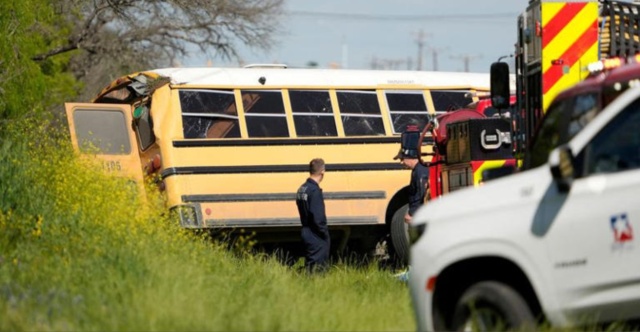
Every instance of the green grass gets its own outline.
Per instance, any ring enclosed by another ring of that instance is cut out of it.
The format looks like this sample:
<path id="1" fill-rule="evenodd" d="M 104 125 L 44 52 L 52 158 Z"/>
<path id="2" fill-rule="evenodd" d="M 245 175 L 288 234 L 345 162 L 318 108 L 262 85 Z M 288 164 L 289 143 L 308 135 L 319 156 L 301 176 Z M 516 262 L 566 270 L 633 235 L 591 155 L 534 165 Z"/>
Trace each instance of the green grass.
<path id="1" fill-rule="evenodd" d="M 309 276 L 283 264 L 273 256 L 226 250 L 224 245 L 179 229 L 175 220 L 164 214 L 161 196 L 151 191 L 144 200 L 125 180 L 107 177 L 91 163 L 75 158 L 64 134 L 32 125 L 25 128 L 27 121 L 5 127 L 0 145 L 0 288 L 0 330 L 23 331 L 77 330 L 88 331 L 176 331 L 222 330 L 227 331 L 390 331 L 416 330 L 407 287 L 393 278 L 391 272 L 378 269 L 375 264 L 359 267 L 342 263 L 334 264 L 326 274 Z"/>

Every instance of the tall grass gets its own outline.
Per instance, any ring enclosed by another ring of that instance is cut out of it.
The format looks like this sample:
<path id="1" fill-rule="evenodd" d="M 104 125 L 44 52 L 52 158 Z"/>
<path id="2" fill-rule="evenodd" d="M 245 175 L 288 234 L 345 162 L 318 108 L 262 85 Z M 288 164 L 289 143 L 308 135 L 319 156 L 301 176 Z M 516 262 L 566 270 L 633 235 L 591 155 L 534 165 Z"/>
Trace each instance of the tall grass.
<path id="1" fill-rule="evenodd" d="M 376 266 L 354 267 L 347 264 L 335 264 L 325 275 L 309 276 L 280 263 L 278 259 L 265 254 L 247 255 L 227 250 L 223 245 L 181 229 L 173 219 L 164 213 L 161 196 L 155 192 L 147 192 L 147 199 L 141 199 L 138 190 L 125 180 L 106 176 L 89 161 L 76 158 L 65 134 L 34 124 L 39 122 L 26 120 L 4 128 L 0 151 L 0 330 L 25 331 L 73 330 L 94 331 L 116 330 L 131 331 L 189 330 L 259 331 L 292 330 L 335 331 L 415 330 L 407 287 Z"/>

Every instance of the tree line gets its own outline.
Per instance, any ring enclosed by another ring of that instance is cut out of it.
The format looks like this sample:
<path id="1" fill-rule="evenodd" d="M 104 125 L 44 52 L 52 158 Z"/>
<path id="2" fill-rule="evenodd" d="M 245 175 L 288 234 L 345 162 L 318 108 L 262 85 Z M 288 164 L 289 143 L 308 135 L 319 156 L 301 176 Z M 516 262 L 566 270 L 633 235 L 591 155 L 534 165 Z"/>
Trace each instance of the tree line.
<path id="1" fill-rule="evenodd" d="M 269 49 L 280 29 L 279 21 L 283 14 L 284 0 L 18 0 L 0 0 L 0 80 L 0 136 L 5 122 L 25 116 L 45 114 L 61 109 L 65 101 L 87 101 L 113 79 L 132 72 L 160 67 L 173 66 L 191 51 L 201 52 L 210 58 L 239 59 L 238 47 L 244 44 L 256 49 Z"/>

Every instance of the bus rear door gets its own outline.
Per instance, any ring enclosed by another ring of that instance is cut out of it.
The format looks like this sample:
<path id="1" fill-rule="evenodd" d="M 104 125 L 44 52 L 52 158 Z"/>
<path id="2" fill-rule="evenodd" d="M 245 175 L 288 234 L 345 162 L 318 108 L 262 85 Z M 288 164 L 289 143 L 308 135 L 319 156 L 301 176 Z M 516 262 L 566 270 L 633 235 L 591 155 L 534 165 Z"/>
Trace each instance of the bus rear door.
<path id="1" fill-rule="evenodd" d="M 101 163 L 103 170 L 109 173 L 130 178 L 139 184 L 143 183 L 143 177 L 138 145 L 132 126 L 132 106 L 127 104 L 102 104 L 80 103 L 66 103 L 65 105 L 72 143 L 75 149 L 85 155 L 95 155 Z"/>

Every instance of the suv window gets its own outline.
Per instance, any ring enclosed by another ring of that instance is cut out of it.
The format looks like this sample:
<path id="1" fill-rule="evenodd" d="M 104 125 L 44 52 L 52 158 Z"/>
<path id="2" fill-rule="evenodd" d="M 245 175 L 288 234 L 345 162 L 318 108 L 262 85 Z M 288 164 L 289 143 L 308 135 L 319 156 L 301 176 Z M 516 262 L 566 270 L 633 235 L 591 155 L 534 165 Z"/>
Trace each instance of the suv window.
<path id="1" fill-rule="evenodd" d="M 598 133 L 576 158 L 577 164 L 579 170 L 582 163 L 584 166 L 583 177 L 591 174 L 610 173 L 640 168 L 640 98 L 628 106 Z"/>
<path id="2" fill-rule="evenodd" d="M 568 139 L 570 139 L 576 135 L 580 131 L 596 116 L 599 110 L 598 103 L 597 94 L 593 93 L 588 94 L 575 96 L 575 102 L 571 110 L 571 114 L 568 125 Z"/>
<path id="3" fill-rule="evenodd" d="M 579 95 L 552 103 L 540 125 L 532 144 L 531 148 L 528 152 L 528 168 L 534 168 L 546 163 L 551 150 L 561 145 L 566 143 L 591 121 L 599 111 L 597 92 Z"/>

